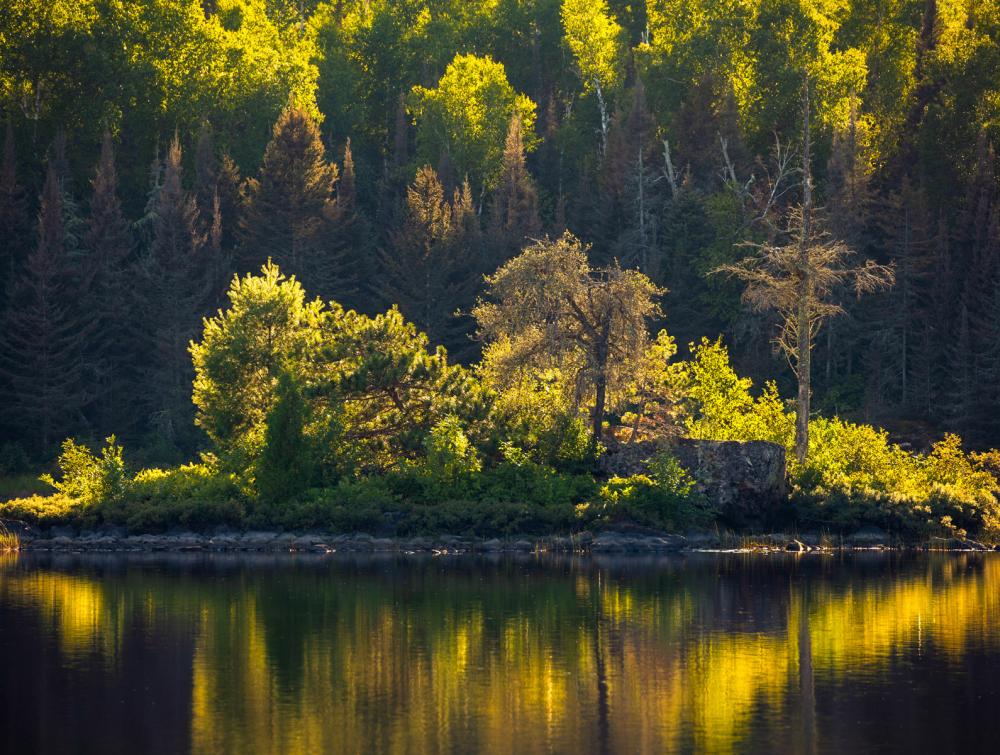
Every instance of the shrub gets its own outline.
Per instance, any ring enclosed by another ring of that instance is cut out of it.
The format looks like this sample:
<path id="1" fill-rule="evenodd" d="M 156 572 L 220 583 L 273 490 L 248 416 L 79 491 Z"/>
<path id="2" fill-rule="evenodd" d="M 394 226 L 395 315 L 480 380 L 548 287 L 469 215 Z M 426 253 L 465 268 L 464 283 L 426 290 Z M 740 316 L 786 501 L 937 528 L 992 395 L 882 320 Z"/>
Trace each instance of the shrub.
<path id="1" fill-rule="evenodd" d="M 676 377 L 686 415 L 685 423 L 689 437 L 712 440 L 771 441 L 790 448 L 794 441 L 794 413 L 787 411 L 774 383 L 767 383 L 762 394 L 754 398 L 751 392 L 753 385 L 751 379 L 739 377 L 731 367 L 727 351 L 720 341 L 711 342 L 704 338 L 701 343 L 691 345 L 692 359 L 678 366 Z"/>
<path id="2" fill-rule="evenodd" d="M 277 527 L 285 529 L 327 529 L 337 532 L 368 531 L 379 529 L 384 525 L 384 512 L 397 507 L 397 498 L 384 478 L 380 477 L 344 479 L 331 487 L 313 489 L 305 492 L 297 499 L 283 502 L 280 506 L 270 502 L 257 502 L 248 521 L 252 527 Z"/>
<path id="3" fill-rule="evenodd" d="M 455 414 L 449 414 L 434 425 L 423 443 L 426 452 L 425 467 L 429 475 L 438 482 L 445 484 L 453 482 L 460 477 L 465 477 L 480 471 L 481 463 L 477 452 L 464 432 L 461 422 Z"/>
<path id="4" fill-rule="evenodd" d="M 300 391 L 293 378 L 287 372 L 280 375 L 276 392 L 275 404 L 267 416 L 264 443 L 255 467 L 256 492 L 265 500 L 275 500 L 294 497 L 311 486 L 316 474 L 313 449 L 305 433 L 307 408 Z"/>
<path id="5" fill-rule="evenodd" d="M 82 515 L 84 508 L 82 503 L 61 493 L 46 496 L 37 495 L 0 502 L 0 520 L 17 521 L 44 527 L 53 526 L 74 525 Z"/>
<path id="6" fill-rule="evenodd" d="M 641 523 L 674 530 L 707 525 L 715 514 L 704 497 L 696 492 L 693 478 L 670 454 L 662 453 L 648 460 L 649 475 L 637 474 L 627 478 L 613 477 L 600 489 L 600 500 L 609 521 L 628 519 Z"/>
<path id="7" fill-rule="evenodd" d="M 57 461 L 62 479 L 56 480 L 50 474 L 43 475 L 40 479 L 56 488 L 59 492 L 86 505 L 102 502 L 119 502 L 127 492 L 130 481 L 123 457 L 123 450 L 113 435 L 106 439 L 106 445 L 101 449 L 100 456 L 96 456 L 85 446 L 67 438 L 62 445 L 62 451 Z"/>

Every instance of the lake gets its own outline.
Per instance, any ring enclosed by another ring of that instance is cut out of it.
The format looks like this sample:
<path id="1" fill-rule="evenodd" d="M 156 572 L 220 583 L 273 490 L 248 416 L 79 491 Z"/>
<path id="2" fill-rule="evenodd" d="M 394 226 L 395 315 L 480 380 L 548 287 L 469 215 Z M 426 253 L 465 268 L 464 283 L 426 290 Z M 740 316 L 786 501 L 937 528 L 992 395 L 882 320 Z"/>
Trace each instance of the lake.
<path id="1" fill-rule="evenodd" d="M 1000 744 L 1000 554 L 856 553 L 837 555 L 686 554 L 665 558 L 524 558 L 192 555 L 0 555 L 0 751 L 7 753 L 380 753 L 891 752 L 996 751 Z"/>

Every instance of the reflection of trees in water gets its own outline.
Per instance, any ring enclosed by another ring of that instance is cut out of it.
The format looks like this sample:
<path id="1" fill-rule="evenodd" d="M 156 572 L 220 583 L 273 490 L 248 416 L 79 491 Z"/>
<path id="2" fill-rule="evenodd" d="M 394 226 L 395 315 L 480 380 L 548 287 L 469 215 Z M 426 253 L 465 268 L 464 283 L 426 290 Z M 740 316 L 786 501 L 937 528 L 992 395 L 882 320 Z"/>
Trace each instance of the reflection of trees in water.
<path id="1" fill-rule="evenodd" d="M 835 563 L 830 559 L 687 559 L 642 566 L 630 561 L 536 563 L 422 560 L 320 561 L 258 569 L 230 560 L 223 579 L 215 565 L 168 571 L 69 563 L 64 571 L 0 566 L 0 610 L 29 611 L 57 643 L 60 659 L 45 662 L 54 669 L 74 658 L 101 661 L 90 673 L 119 676 L 144 645 L 142 637 L 188 638 L 179 676 L 190 681 L 188 729 L 194 751 L 293 752 L 382 750 L 621 751 L 688 749 L 722 752 L 747 749 L 749 730 L 756 741 L 796 738 L 798 751 L 815 751 L 824 729 L 817 715 L 817 684 L 885 670 L 903 653 L 934 652 L 957 661 L 971 646 L 996 648 L 995 620 L 1000 614 L 1000 565 L 989 558 L 952 558 Z M 781 728 L 794 717 L 798 734 Z"/>

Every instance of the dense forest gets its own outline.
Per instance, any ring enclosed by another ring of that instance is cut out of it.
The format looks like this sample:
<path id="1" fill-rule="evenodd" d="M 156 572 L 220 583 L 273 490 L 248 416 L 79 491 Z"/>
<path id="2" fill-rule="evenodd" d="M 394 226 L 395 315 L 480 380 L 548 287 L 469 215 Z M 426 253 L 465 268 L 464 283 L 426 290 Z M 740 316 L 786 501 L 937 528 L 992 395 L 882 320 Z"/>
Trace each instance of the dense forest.
<path id="1" fill-rule="evenodd" d="M 890 269 L 893 280 L 858 298 L 850 281 L 836 275 L 827 292 L 839 303 L 816 337 L 811 363 L 813 410 L 876 423 L 920 450 L 952 430 L 974 449 L 1000 443 L 1000 181 L 994 146 L 1000 135 L 1000 7 L 988 0 L 489 0 L 141 0 L 2 0 L 0 16 L 0 117 L 5 131 L 0 182 L 0 428 L 6 465 L 50 460 L 65 436 L 98 439 L 115 432 L 155 462 L 183 461 L 207 442 L 194 420 L 190 342 L 202 337 L 203 319 L 219 310 L 234 274 L 256 273 L 270 259 L 309 292 L 370 317 L 393 306 L 455 361 L 468 365 L 480 360 L 490 312 L 471 315 L 491 276 L 536 239 L 581 238 L 593 269 L 639 271 L 664 298 L 637 318 L 666 328 L 687 357 L 688 345 L 721 335 L 739 371 L 791 395 L 796 378 L 782 350 L 782 309 L 755 297 L 749 256 L 787 241 L 808 200 L 816 233 L 829 235 L 854 268 Z"/>

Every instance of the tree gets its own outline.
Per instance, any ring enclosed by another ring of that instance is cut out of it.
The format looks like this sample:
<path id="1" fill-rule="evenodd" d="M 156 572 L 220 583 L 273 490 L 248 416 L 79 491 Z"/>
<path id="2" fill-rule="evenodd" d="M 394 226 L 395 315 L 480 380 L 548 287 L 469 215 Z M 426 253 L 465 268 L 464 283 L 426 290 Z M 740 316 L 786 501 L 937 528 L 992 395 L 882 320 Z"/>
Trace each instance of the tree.
<path id="1" fill-rule="evenodd" d="M 425 165 L 418 172 L 407 192 L 404 223 L 391 237 L 390 246 L 379 253 L 383 275 L 379 291 L 386 305 L 396 305 L 435 341 L 460 348 L 468 343 L 466 326 L 454 315 L 458 308 L 471 306 L 476 292 L 477 276 L 482 270 L 477 240 L 478 222 L 472 202 L 471 191 L 467 183 L 449 202 L 434 170 Z"/>
<path id="2" fill-rule="evenodd" d="M 527 96 L 517 93 L 508 81 L 504 66 L 491 58 L 459 54 L 450 63 L 434 89 L 417 86 L 412 89 L 410 104 L 417 126 L 417 139 L 420 156 L 425 163 L 431 164 L 443 154 L 453 163 L 459 177 L 466 176 L 480 193 L 479 205 L 487 191 L 495 186 L 500 178 L 505 130 L 515 115 L 520 119 L 524 146 L 528 152 L 535 147 L 537 141 L 533 134 L 535 118 L 535 105 Z"/>
<path id="3" fill-rule="evenodd" d="M 334 187 L 339 177 L 336 166 L 327 162 L 318 127 L 312 117 L 301 108 L 293 106 L 286 109 L 274 125 L 272 138 L 266 149 L 258 177 L 247 182 L 247 202 L 240 228 L 239 266 L 241 270 L 255 269 L 271 258 L 310 287 L 322 289 L 330 283 L 330 215 L 335 212 Z"/>
<path id="4" fill-rule="evenodd" d="M 520 118 L 516 113 L 510 120 L 504 148 L 500 181 L 493 198 L 490 228 L 497 264 L 501 264 L 518 252 L 525 241 L 538 235 L 541 229 L 541 223 L 539 218 L 537 190 L 526 165 L 523 136 Z"/>
<path id="5" fill-rule="evenodd" d="M 82 345 L 87 336 L 86 325 L 77 319 L 74 302 L 78 272 L 67 248 L 62 203 L 63 194 L 55 168 L 49 164 L 41 197 L 38 220 L 37 243 L 10 289 L 10 300 L 0 338 L 0 374 L 9 385 L 13 400 L 4 403 L 4 419 L 12 425 L 23 428 L 24 435 L 31 438 L 38 450 L 47 452 L 58 438 L 83 427 L 82 412 L 90 397 L 85 387 Z"/>
<path id="6" fill-rule="evenodd" d="M 484 415 L 483 403 L 472 377 L 460 366 L 450 365 L 442 347 L 428 353 L 428 339 L 394 309 L 372 318 L 319 300 L 306 302 L 304 290 L 294 278 L 286 279 L 271 262 L 257 275 L 234 280 L 229 292 L 230 306 L 206 321 L 202 340 L 190 346 L 196 371 L 194 390 L 198 425 L 206 431 L 225 462 L 238 470 L 257 463 L 263 453 L 272 459 L 281 449 L 268 443 L 299 443 L 299 431 L 316 439 L 317 461 L 331 474 L 350 469 L 383 470 L 422 452 L 423 440 L 437 422 L 454 413 L 467 421 Z"/>
<path id="7" fill-rule="evenodd" d="M 29 234 L 29 224 L 26 193 L 17 178 L 14 132 L 8 120 L 5 136 L 2 161 L 0 165 L 0 293 L 5 293 L 8 285 L 13 279 L 14 270 L 18 268 L 22 262 Z"/>
<path id="8" fill-rule="evenodd" d="M 190 380 L 191 371 L 187 356 L 188 343 L 195 332 L 211 292 L 216 264 L 212 258 L 195 199 L 182 187 L 182 153 L 179 140 L 175 135 L 168 151 L 163 174 L 163 182 L 155 200 L 150 247 L 138 263 L 139 283 L 136 302 L 137 322 L 141 337 L 149 347 L 142 370 L 143 395 L 150 411 L 150 420 L 161 436 L 169 442 L 184 445 L 191 425 Z"/>
<path id="9" fill-rule="evenodd" d="M 384 471 L 425 454 L 425 442 L 433 427 L 447 417 L 456 416 L 467 428 L 480 422 L 487 416 L 488 406 L 474 378 L 460 365 L 450 364 L 443 346 L 430 351 L 428 338 L 404 318 L 396 307 L 372 318 L 349 310 L 326 321 L 320 364 L 324 366 L 319 373 L 315 394 L 319 397 L 335 397 L 339 402 L 339 447 L 334 450 L 338 465 L 364 472 Z"/>
<path id="10" fill-rule="evenodd" d="M 789 243 L 781 244 L 767 243 L 756 245 L 757 253 L 737 263 L 720 266 L 716 271 L 731 275 L 745 282 L 743 300 L 757 311 L 777 311 L 780 330 L 776 340 L 777 346 L 787 357 L 796 375 L 798 383 L 795 446 L 798 463 L 804 463 L 809 448 L 809 425 L 811 394 L 811 361 L 814 339 L 821 325 L 830 318 L 843 312 L 843 307 L 832 298 L 840 287 L 849 284 L 858 296 L 892 284 L 892 269 L 867 261 L 859 267 L 849 267 L 848 263 L 855 254 L 843 242 L 814 227 L 810 143 L 809 81 L 807 77 L 804 87 L 802 173 L 802 204 L 791 213 L 785 235 Z"/>
<path id="11" fill-rule="evenodd" d="M 111 135 L 106 132 L 102 144 L 101 156 L 92 183 L 93 189 L 85 241 L 92 273 L 90 289 L 85 298 L 85 306 L 90 308 L 97 320 L 87 347 L 88 359 L 95 368 L 93 391 L 95 424 L 99 427 L 101 435 L 125 430 L 132 416 L 125 398 L 131 381 L 136 354 L 132 328 L 133 300 L 130 293 L 133 282 L 132 255 L 134 244 L 130 225 L 123 215 L 118 192 L 118 182 Z"/>
<path id="12" fill-rule="evenodd" d="M 330 238 L 323 278 L 327 283 L 327 288 L 317 290 L 323 297 L 335 300 L 350 308 L 360 308 L 367 302 L 362 290 L 369 284 L 374 273 L 372 256 L 371 229 L 367 219 L 358 205 L 354 159 L 350 139 L 345 144 L 335 203 L 327 210 L 330 223 Z"/>
<path id="13" fill-rule="evenodd" d="M 489 344 L 486 349 L 504 353 L 505 370 L 512 376 L 523 370 L 560 369 L 566 376 L 566 388 L 574 397 L 574 405 L 589 404 L 594 447 L 601 442 L 606 409 L 617 404 L 629 384 L 633 371 L 646 352 L 648 342 L 647 321 L 661 314 L 655 299 L 664 292 L 638 271 L 621 269 L 617 264 L 593 270 L 587 260 L 588 248 L 568 232 L 558 239 L 537 241 L 487 279 L 487 299 L 481 299 L 473 311 L 481 337 Z"/>
<path id="14" fill-rule="evenodd" d="M 285 374 L 298 392 L 308 377 L 309 364 L 315 360 L 320 325 L 329 315 L 319 300 L 307 302 L 304 289 L 294 277 L 286 278 L 273 262 L 268 262 L 257 275 L 233 278 L 228 293 L 228 306 L 204 322 L 201 339 L 190 346 L 195 373 L 193 399 L 197 409 L 196 424 L 204 430 L 226 462 L 236 468 L 244 468 L 255 460 L 263 445 L 269 412 L 275 404 L 277 385 Z"/>
<path id="15" fill-rule="evenodd" d="M 606 0 L 563 0 L 561 11 L 566 43 L 574 57 L 579 75 L 587 92 L 593 92 L 598 102 L 599 111 L 602 154 L 606 150 L 610 119 L 607 97 L 621 81 L 621 48 L 622 28 L 609 13 Z"/>

